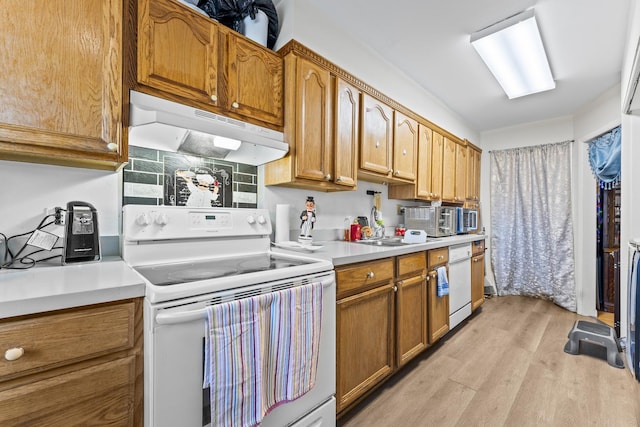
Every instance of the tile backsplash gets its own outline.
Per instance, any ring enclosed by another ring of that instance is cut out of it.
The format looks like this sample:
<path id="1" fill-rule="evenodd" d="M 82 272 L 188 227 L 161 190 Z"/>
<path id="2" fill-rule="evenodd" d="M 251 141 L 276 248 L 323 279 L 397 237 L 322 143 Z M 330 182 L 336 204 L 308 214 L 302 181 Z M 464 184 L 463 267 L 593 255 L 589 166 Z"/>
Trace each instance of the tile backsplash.
<path id="1" fill-rule="evenodd" d="M 199 157 L 134 146 L 129 146 L 129 162 L 123 172 L 123 205 L 129 204 L 206 206 L 244 208 L 257 208 L 258 193 L 257 167 L 249 165 L 208 158 Z"/>

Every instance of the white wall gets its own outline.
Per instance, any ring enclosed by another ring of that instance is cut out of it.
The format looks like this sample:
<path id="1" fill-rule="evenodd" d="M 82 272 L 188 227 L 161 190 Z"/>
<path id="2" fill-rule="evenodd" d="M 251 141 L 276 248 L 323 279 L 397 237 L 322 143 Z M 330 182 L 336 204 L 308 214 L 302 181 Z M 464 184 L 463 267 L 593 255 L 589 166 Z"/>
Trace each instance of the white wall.
<path id="1" fill-rule="evenodd" d="M 640 197 L 638 197 L 637 183 L 640 182 L 640 146 L 640 115 L 622 115 L 622 179 L 621 208 L 621 243 L 625 245 L 632 237 L 640 237 Z M 621 100 L 625 99 L 631 68 L 640 36 L 640 8 L 636 2 L 632 2 L 629 20 L 627 44 L 625 48 L 625 60 L 623 66 L 621 85 Z M 621 247 L 620 284 L 621 303 L 621 319 L 621 336 L 626 336 L 627 318 L 627 289 L 628 261 L 627 250 L 625 246 Z"/>
<path id="2" fill-rule="evenodd" d="M 281 0 L 276 2 L 281 28 L 276 48 L 280 47 L 291 39 L 295 39 L 366 83 L 403 105 L 457 136 L 461 138 L 466 138 L 479 146 L 479 133 L 467 125 L 459 116 L 431 94 L 397 69 L 394 65 L 386 61 L 375 52 L 332 24 L 329 18 L 313 5 L 314 0 Z"/>
<path id="3" fill-rule="evenodd" d="M 99 233 L 103 236 L 117 236 L 119 232 L 119 218 L 121 207 L 121 192 L 120 175 L 114 172 L 100 171 L 90 169 L 74 168 L 6 161 L 0 161 L 0 194 L 2 202 L 0 206 L 0 232 L 9 236 L 29 231 L 38 225 L 45 213 L 45 209 L 59 206 L 65 208 L 68 201 L 84 201 L 92 204 L 98 211 Z M 46 229 L 60 235 L 63 231 L 61 226 Z"/>
<path id="4" fill-rule="evenodd" d="M 573 165 L 574 191 L 573 203 L 576 270 L 576 281 L 579 285 L 577 291 L 582 308 L 581 313 L 587 315 L 596 316 L 597 291 L 596 286 L 596 266 L 593 261 L 596 257 L 596 220 L 595 209 L 597 197 L 596 192 L 597 182 L 592 173 L 588 160 L 588 142 L 594 138 L 621 124 L 620 103 L 620 85 L 616 85 L 576 114 L 574 120 L 574 133 L 575 137 Z M 625 185 L 623 180 L 623 190 Z M 621 305 L 625 300 L 621 300 Z"/>

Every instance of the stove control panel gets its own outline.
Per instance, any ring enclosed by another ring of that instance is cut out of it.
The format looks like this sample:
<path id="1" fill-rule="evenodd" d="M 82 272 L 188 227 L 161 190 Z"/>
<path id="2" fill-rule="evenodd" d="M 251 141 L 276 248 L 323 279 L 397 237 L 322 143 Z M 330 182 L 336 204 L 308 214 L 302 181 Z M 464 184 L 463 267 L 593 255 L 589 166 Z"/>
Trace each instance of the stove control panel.
<path id="1" fill-rule="evenodd" d="M 267 209 L 211 208 L 197 208 L 166 206 L 124 205 L 123 210 L 123 238 L 128 241 L 135 241 L 169 239 L 210 238 L 241 236 L 270 236 L 272 229 Z"/>

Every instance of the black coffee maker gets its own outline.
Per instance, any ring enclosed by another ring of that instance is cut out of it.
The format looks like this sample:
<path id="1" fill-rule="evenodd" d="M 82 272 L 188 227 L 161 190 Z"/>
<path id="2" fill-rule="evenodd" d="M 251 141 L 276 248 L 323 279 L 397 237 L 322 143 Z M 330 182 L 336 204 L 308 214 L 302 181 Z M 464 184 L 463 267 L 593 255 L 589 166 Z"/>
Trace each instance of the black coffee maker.
<path id="1" fill-rule="evenodd" d="M 65 243 L 62 260 L 63 264 L 68 264 L 82 262 L 100 261 L 100 246 L 98 229 L 97 212 L 95 208 L 89 203 L 78 201 L 72 201 L 67 203 L 65 234 Z"/>

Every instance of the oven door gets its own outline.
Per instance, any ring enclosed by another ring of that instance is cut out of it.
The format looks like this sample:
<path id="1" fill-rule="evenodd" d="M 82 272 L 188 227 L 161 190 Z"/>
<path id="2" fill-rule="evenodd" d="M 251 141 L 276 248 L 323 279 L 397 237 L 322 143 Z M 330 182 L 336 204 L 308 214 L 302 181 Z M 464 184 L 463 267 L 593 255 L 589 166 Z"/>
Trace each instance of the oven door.
<path id="1" fill-rule="evenodd" d="M 219 295 L 214 294 L 167 303 L 153 305 L 145 301 L 145 426 L 152 427 L 197 427 L 210 425 L 209 389 L 203 389 L 204 347 L 206 324 L 205 307 Z M 335 406 L 334 396 L 335 392 L 335 277 L 333 271 L 307 278 L 313 281 L 323 281 L 322 321 L 316 383 L 312 389 L 300 398 L 274 408 L 263 420 L 262 427 L 288 426 L 311 413 L 315 425 L 335 425 L 335 410 L 326 410 Z M 331 413 L 331 417 L 320 422 L 312 414 Z"/>

